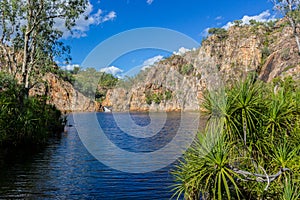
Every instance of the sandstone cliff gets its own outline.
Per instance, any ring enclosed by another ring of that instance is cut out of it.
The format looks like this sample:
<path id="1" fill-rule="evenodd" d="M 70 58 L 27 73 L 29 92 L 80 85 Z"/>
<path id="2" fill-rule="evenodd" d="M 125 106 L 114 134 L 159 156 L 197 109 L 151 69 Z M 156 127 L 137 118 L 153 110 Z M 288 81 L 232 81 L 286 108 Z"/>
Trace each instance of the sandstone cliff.
<path id="1" fill-rule="evenodd" d="M 200 50 L 214 59 L 221 72 L 227 80 L 241 76 L 247 72 L 252 71 L 256 71 L 262 80 L 269 82 L 274 78 L 278 76 L 285 76 L 290 75 L 295 78 L 299 78 L 300 67 L 299 63 L 300 59 L 296 43 L 291 29 L 284 19 L 275 24 L 272 28 L 264 25 L 252 26 L 248 25 L 241 27 L 231 27 L 228 31 L 227 38 L 222 40 L 218 38 L 215 34 L 204 41 Z"/>
<path id="2" fill-rule="evenodd" d="M 30 95 L 46 95 L 48 98 L 47 103 L 55 105 L 57 109 L 65 113 L 70 112 L 85 112 L 100 111 L 100 104 L 90 99 L 79 92 L 75 90 L 71 83 L 63 80 L 56 75 L 51 73 L 47 73 L 43 78 L 43 80 L 33 88 L 30 91 Z"/>
<path id="3" fill-rule="evenodd" d="M 224 36 L 212 35 L 206 39 L 198 50 L 189 52 L 182 56 L 172 56 L 143 71 L 132 80 L 123 82 L 116 88 L 108 91 L 105 99 L 102 104 L 104 106 L 111 106 L 114 111 L 124 111 L 128 110 L 135 111 L 184 111 L 199 110 L 202 94 L 206 87 L 210 78 L 210 85 L 221 84 L 245 77 L 248 72 L 256 72 L 259 78 L 267 82 L 278 76 L 292 76 L 299 80 L 300 72 L 300 58 L 296 44 L 291 30 L 283 19 L 273 26 L 261 25 L 253 26 L 247 25 L 240 27 L 235 26 L 230 28 Z M 218 79 L 223 79 L 220 83 Z"/>

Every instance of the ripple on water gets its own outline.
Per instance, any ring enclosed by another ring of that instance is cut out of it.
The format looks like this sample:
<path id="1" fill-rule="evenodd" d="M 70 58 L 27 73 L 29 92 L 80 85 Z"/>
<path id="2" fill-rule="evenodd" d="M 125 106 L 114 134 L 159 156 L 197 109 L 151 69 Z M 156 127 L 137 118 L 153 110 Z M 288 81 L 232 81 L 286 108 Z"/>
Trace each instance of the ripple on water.
<path id="1" fill-rule="evenodd" d="M 170 186 L 173 184 L 172 177 L 169 172 L 172 165 L 160 170 L 149 173 L 135 174 L 124 173 L 119 171 L 114 170 L 102 164 L 89 154 L 81 142 L 77 133 L 75 127 L 69 127 L 69 132 L 62 134 L 60 138 L 53 138 L 45 148 L 32 151 L 27 149 L 17 150 L 4 155 L 0 155 L 0 172 L 0 199 L 168 199 L 171 197 Z M 114 142 L 119 147 L 129 151 L 150 152 L 161 148 L 172 140 L 178 128 L 179 116 L 175 115 L 171 117 L 166 121 L 165 126 L 158 135 L 153 136 L 150 140 L 137 138 L 124 134 L 116 125 L 112 119 L 112 115 L 108 115 L 104 113 L 98 113 L 98 119 L 108 138 Z M 136 123 L 142 126 L 146 126 L 152 121 L 147 114 L 136 114 L 133 118 Z"/>

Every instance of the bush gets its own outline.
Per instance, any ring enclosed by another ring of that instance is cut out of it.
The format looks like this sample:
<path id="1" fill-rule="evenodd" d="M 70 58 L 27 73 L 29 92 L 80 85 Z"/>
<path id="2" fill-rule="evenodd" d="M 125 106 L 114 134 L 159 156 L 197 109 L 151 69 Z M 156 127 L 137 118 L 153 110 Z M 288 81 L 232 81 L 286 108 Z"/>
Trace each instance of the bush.
<path id="1" fill-rule="evenodd" d="M 276 85 L 268 83 L 263 83 L 251 77 L 227 88 L 221 98 L 218 92 L 208 92 L 204 94 L 203 109 L 208 117 L 207 125 L 204 133 L 200 135 L 194 146 L 187 151 L 173 172 L 176 182 L 174 192 L 179 197 L 183 194 L 186 199 L 198 199 L 202 196 L 207 199 L 299 199 L 300 157 L 300 132 L 299 128 L 300 122 L 300 93 L 299 84 L 290 78 L 275 81 Z"/>
<path id="2" fill-rule="evenodd" d="M 172 96 L 172 92 L 170 90 L 166 90 L 165 93 L 165 100 L 171 100 L 173 95 Z"/>
<path id="3" fill-rule="evenodd" d="M 264 46 L 261 51 L 262 55 L 262 59 L 265 60 L 270 54 L 271 53 L 268 47 L 266 46 Z"/>
<path id="4" fill-rule="evenodd" d="M 145 94 L 146 99 L 145 100 L 148 105 L 151 105 L 152 103 L 153 102 L 157 104 L 160 104 L 162 100 L 168 101 L 166 100 L 171 100 L 173 95 L 172 96 L 172 92 L 169 90 L 165 90 L 164 92 L 154 93 L 151 94 L 151 91 L 146 92 L 146 96 Z"/>
<path id="5" fill-rule="evenodd" d="M 154 103 L 159 104 L 160 104 L 163 99 L 163 95 L 160 93 L 156 93 L 158 94 L 154 94 L 153 93 L 152 98 L 154 102 Z"/>
<path id="6" fill-rule="evenodd" d="M 110 74 L 108 74 L 104 72 L 100 72 L 93 68 L 86 68 L 88 69 L 77 71 L 77 75 L 74 75 L 76 81 L 74 83 L 75 88 L 80 92 L 86 96 L 92 99 L 94 99 L 100 102 L 105 98 L 108 89 L 111 89 L 115 87 L 119 81 L 119 79 Z"/>
<path id="7" fill-rule="evenodd" d="M 50 134 L 60 131 L 62 131 L 63 125 L 62 127 L 63 120 L 61 117 L 61 112 L 57 110 L 54 106 L 46 104 L 46 100 L 44 97 L 36 98 L 32 97 L 24 98 L 22 89 L 12 77 L 6 74 L 0 73 L 0 112 L 0 145 L 9 145 L 32 144 L 37 144 L 44 143 Z"/>
<path id="8" fill-rule="evenodd" d="M 180 68 L 180 73 L 184 75 L 189 75 L 193 72 L 194 68 L 195 67 L 191 64 L 187 64 L 183 66 Z"/>
<path id="9" fill-rule="evenodd" d="M 228 36 L 227 30 L 223 28 L 211 28 L 208 30 L 208 34 L 211 35 L 216 35 L 219 39 L 223 40 L 227 38 Z"/>

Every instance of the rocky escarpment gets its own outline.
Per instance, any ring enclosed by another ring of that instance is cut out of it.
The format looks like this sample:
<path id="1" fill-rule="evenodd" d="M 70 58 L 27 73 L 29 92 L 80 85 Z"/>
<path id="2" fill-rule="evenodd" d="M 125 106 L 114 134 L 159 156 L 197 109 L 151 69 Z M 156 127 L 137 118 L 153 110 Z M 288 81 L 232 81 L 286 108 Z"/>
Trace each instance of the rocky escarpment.
<path id="1" fill-rule="evenodd" d="M 207 88 L 209 84 L 214 87 L 218 87 L 218 84 L 224 84 L 244 77 L 250 72 L 255 72 L 261 80 L 269 82 L 276 77 L 281 76 L 292 76 L 299 80 L 300 72 L 300 59 L 294 37 L 291 29 L 284 19 L 272 25 L 262 24 L 238 26 L 231 27 L 227 32 L 222 35 L 215 34 L 203 41 L 201 46 L 198 50 L 189 52 L 182 56 L 172 56 L 158 63 L 154 66 L 141 72 L 138 76 L 114 89 L 108 91 L 105 99 L 102 104 L 104 106 L 110 106 L 116 111 L 179 111 L 198 110 L 203 92 Z"/>
<path id="2" fill-rule="evenodd" d="M 201 94 L 201 89 L 203 86 L 200 76 L 196 76 L 193 65 L 189 60 L 179 56 L 174 56 L 169 59 L 162 61 L 156 66 L 143 71 L 130 83 L 126 82 L 118 86 L 118 88 L 108 91 L 106 98 L 102 103 L 103 106 L 112 106 L 114 111 L 123 111 L 127 110 L 134 111 L 181 111 L 179 110 L 191 111 L 199 108 L 199 97 Z"/>
<path id="3" fill-rule="evenodd" d="M 203 42 L 202 46 L 200 49 L 204 54 L 212 57 L 216 62 L 216 64 L 223 76 L 225 80 L 230 80 L 240 78 L 248 72 L 257 72 L 260 78 L 265 81 L 269 82 L 276 77 L 281 76 L 292 76 L 297 79 L 299 79 L 300 66 L 299 63 L 300 59 L 297 46 L 293 34 L 292 30 L 288 25 L 287 21 L 284 19 L 275 24 L 274 26 L 269 26 L 261 24 L 252 26 L 248 25 L 241 27 L 231 27 L 228 31 L 225 39 L 221 38 L 217 35 L 213 35 Z"/>
<path id="4" fill-rule="evenodd" d="M 47 103 L 55 105 L 57 109 L 65 113 L 70 112 L 80 112 L 84 111 L 86 112 L 99 111 L 100 107 L 99 103 L 92 100 L 76 90 L 74 88 L 71 83 L 63 80 L 56 75 L 51 73 L 47 73 L 43 78 L 43 81 L 42 81 L 30 90 L 30 95 L 34 96 L 39 95 L 46 95 L 48 98 Z"/>

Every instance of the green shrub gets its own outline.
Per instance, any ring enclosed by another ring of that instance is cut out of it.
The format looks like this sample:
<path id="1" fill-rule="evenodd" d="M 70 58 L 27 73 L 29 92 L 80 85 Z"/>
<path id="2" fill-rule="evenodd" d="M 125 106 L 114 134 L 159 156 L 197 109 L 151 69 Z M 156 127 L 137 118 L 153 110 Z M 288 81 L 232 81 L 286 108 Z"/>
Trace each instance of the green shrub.
<path id="1" fill-rule="evenodd" d="M 45 97 L 32 97 L 24 98 L 21 88 L 13 78 L 8 75 L 0 73 L 0 145 L 12 145 L 45 143 L 49 135 L 58 131 L 62 131 L 63 125 L 62 127 L 63 120 L 61 117 L 61 112 L 51 105 L 47 105 Z"/>
<path id="2" fill-rule="evenodd" d="M 170 90 L 166 90 L 165 93 L 165 100 L 171 100 L 172 98 L 172 92 Z"/>
<path id="3" fill-rule="evenodd" d="M 158 94 L 153 94 L 152 97 L 154 103 L 159 104 L 160 104 L 163 99 L 163 95 L 160 93 L 156 93 Z"/>
<path id="4" fill-rule="evenodd" d="M 290 49 L 288 48 L 286 48 L 282 50 L 281 55 L 281 59 L 285 60 L 289 60 L 290 58 Z"/>
<path id="5" fill-rule="evenodd" d="M 211 35 L 215 35 L 221 40 L 223 40 L 227 38 L 228 37 L 228 33 L 226 29 L 222 28 L 211 28 L 208 30 L 208 34 Z"/>
<path id="6" fill-rule="evenodd" d="M 162 103 L 160 102 L 164 100 L 166 101 L 172 99 L 172 92 L 170 90 L 166 90 L 163 92 L 155 93 L 151 93 L 151 91 L 147 91 L 145 95 L 145 100 L 148 105 L 151 105 L 153 101 L 155 104 L 159 104 Z"/>
<path id="7" fill-rule="evenodd" d="M 184 75 L 189 75 L 193 72 L 194 68 L 195 67 L 191 64 L 187 64 L 183 66 L 180 68 L 180 73 Z"/>
<path id="8" fill-rule="evenodd" d="M 203 114 L 207 115 L 208 120 L 205 132 L 199 136 L 194 145 L 186 152 L 173 172 L 175 179 L 174 192 L 177 197 L 183 196 L 187 199 L 199 199 L 201 194 L 205 199 L 299 199 L 300 155 L 300 128 L 300 94 L 299 83 L 290 78 L 274 80 L 274 84 L 260 82 L 251 76 L 246 79 L 228 87 L 223 91 L 213 91 L 204 93 L 204 98 L 202 106 Z"/>
<path id="9" fill-rule="evenodd" d="M 262 55 L 262 59 L 264 59 L 265 60 L 270 54 L 271 53 L 268 47 L 266 46 L 264 46 L 261 50 Z"/>
<path id="10" fill-rule="evenodd" d="M 243 21 L 241 20 L 237 20 L 233 21 L 234 26 L 240 27 L 241 25 L 242 27 Z"/>
<path id="11" fill-rule="evenodd" d="M 146 94 L 146 103 L 149 105 L 153 104 L 152 103 L 152 96 L 148 94 L 147 96 Z"/>

